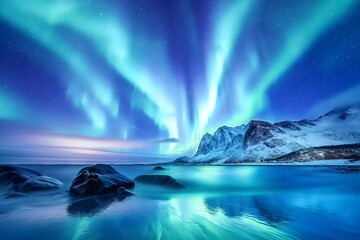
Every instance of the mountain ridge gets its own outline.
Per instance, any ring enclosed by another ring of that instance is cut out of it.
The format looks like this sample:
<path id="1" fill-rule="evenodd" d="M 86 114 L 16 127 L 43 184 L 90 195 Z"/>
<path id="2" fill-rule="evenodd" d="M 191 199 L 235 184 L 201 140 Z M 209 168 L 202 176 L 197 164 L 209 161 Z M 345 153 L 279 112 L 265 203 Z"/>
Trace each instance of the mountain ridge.
<path id="1" fill-rule="evenodd" d="M 188 157 L 184 156 L 177 159 L 172 163 L 179 164 L 215 164 L 245 162 L 256 162 L 265 161 L 271 159 L 276 159 L 296 151 L 314 147 L 329 146 L 360 143 L 360 105 L 354 105 L 332 110 L 321 116 L 316 119 L 311 120 L 305 119 L 293 121 L 288 120 L 272 123 L 261 120 L 251 120 L 248 124 L 244 124 L 234 127 L 223 126 L 218 128 L 213 135 L 208 133 L 204 134 L 193 157 Z"/>

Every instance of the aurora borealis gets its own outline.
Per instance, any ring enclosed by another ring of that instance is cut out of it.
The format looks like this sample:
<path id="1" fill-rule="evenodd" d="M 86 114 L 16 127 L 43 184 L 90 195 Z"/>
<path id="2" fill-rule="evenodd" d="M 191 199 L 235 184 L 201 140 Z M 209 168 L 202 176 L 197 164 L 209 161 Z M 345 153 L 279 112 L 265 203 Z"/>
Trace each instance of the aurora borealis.
<path id="1" fill-rule="evenodd" d="M 236 126 L 255 118 L 271 121 L 315 117 L 340 104 L 360 103 L 360 22 L 357 15 L 360 9 L 360 3 L 355 0 L 291 1 L 257 1 L 253 0 L 231 1 L 202 1 L 130 0 L 106 1 L 84 0 L 73 1 L 47 0 L 0 0 L 0 37 L 0 146 L 2 150 L 17 149 L 40 149 L 61 155 L 62 150 L 79 153 L 101 155 L 128 152 L 145 154 L 176 155 L 194 152 L 202 135 L 207 132 L 213 133 L 221 125 Z"/>

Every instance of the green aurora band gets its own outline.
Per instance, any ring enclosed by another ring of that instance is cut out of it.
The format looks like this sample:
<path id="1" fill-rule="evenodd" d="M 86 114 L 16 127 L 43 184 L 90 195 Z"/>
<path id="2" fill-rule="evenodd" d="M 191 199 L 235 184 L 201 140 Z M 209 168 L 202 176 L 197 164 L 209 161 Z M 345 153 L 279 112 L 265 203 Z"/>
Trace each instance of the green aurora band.
<path id="1" fill-rule="evenodd" d="M 194 17 L 184 2 L 183 17 L 189 28 L 189 38 L 194 39 L 192 49 L 203 48 L 204 56 L 197 61 L 203 61 L 205 68 L 201 77 L 194 73 L 193 79 L 203 78 L 194 84 L 196 91 L 191 93 L 193 102 L 189 102 L 188 94 L 184 83 L 186 76 L 177 73 L 166 47 L 165 34 L 160 31 L 156 35 L 142 29 L 135 32 L 136 24 L 127 18 L 127 6 L 119 1 L 116 11 L 108 7 L 95 5 L 93 1 L 28 0 L 0 1 L 4 7 L 0 14 L 1 18 L 21 31 L 50 51 L 69 66 L 62 74 L 61 79 L 68 98 L 74 106 L 84 112 L 91 123 L 91 136 L 105 136 L 108 124 L 117 124 L 122 126 L 119 133 L 119 138 L 126 139 L 134 124 L 129 116 L 122 116 L 122 100 L 114 89 L 117 84 L 90 60 L 85 49 L 78 48 L 74 42 L 58 29 L 62 28 L 75 34 L 86 41 L 99 56 L 123 79 L 134 89 L 129 93 L 120 93 L 131 102 L 131 108 L 144 113 L 167 135 L 163 137 L 180 139 L 179 143 L 160 144 L 158 153 L 180 153 L 194 148 L 206 131 L 212 133 L 221 125 L 235 126 L 248 121 L 266 106 L 267 90 L 282 77 L 312 45 L 320 37 L 329 29 L 337 24 L 352 8 L 356 4 L 356 0 L 328 1 L 317 1 L 318 7 L 313 9 L 306 15 L 294 14 L 296 25 L 284 24 L 284 28 L 280 36 L 281 48 L 269 51 L 271 55 L 269 63 L 261 62 L 257 45 L 250 44 L 248 49 L 242 56 L 247 64 L 234 62 L 234 54 L 238 54 L 236 48 L 242 44 L 248 44 L 242 37 L 243 30 L 252 12 L 256 12 L 260 4 L 259 1 L 212 1 L 212 20 L 208 22 L 206 46 L 195 46 L 201 42 L 197 37 L 197 27 L 191 24 Z M 0 109 L 0 117 L 4 119 L 21 119 L 22 104 L 12 100 L 14 93 L 10 91 L 0 93 L 1 104 L 8 107 Z M 228 101 L 225 95 L 229 95 L 234 101 L 226 115 L 220 113 Z M 154 22 L 154 28 L 161 28 L 162 21 Z M 195 107 L 190 118 L 189 104 Z"/>

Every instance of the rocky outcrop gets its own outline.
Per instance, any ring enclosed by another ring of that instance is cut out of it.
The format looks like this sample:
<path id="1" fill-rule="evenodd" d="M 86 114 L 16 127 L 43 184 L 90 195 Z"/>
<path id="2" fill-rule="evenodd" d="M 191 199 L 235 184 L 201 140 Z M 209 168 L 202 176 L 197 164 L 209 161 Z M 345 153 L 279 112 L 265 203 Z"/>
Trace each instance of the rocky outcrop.
<path id="1" fill-rule="evenodd" d="M 274 123 L 274 126 L 280 127 L 284 129 L 288 129 L 294 131 L 300 131 L 301 129 L 301 128 L 293 123 L 294 122 L 288 121 L 281 121 L 283 122 Z"/>
<path id="2" fill-rule="evenodd" d="M 171 188 L 180 189 L 185 187 L 185 185 L 184 185 L 172 177 L 167 175 L 140 175 L 135 178 L 134 181 L 141 182 L 146 184 L 150 184 L 164 187 Z"/>
<path id="3" fill-rule="evenodd" d="M 299 121 L 294 121 L 293 123 L 298 125 L 302 127 L 307 127 L 316 126 L 316 120 L 308 120 L 304 119 Z"/>
<path id="4" fill-rule="evenodd" d="M 315 147 L 307 148 L 296 151 L 274 159 L 266 160 L 273 162 L 286 162 L 318 160 L 342 159 L 360 159 L 360 144 L 348 144 L 346 145 L 329 146 Z"/>
<path id="5" fill-rule="evenodd" d="M 118 189 L 122 187 L 126 189 L 130 189 L 134 187 L 135 183 L 131 180 L 125 176 L 117 172 L 112 166 L 104 164 L 96 164 L 96 165 L 84 168 L 79 171 L 70 188 L 70 194 L 75 195 L 94 195 L 108 193 L 117 193 Z"/>
<path id="6" fill-rule="evenodd" d="M 155 170 L 166 170 L 164 167 L 160 166 L 156 166 L 152 169 Z"/>
<path id="7" fill-rule="evenodd" d="M 61 182 L 53 178 L 44 175 L 40 173 L 30 169 L 20 167 L 10 166 L 6 166 L 2 165 L 4 166 L 0 166 L 0 187 L 6 191 L 5 195 L 9 197 L 19 196 L 23 196 L 23 193 L 42 190 L 48 190 L 60 188 L 63 184 Z"/>
<path id="8" fill-rule="evenodd" d="M 255 145 L 259 143 L 267 140 L 273 137 L 274 137 L 273 132 L 281 133 L 285 133 L 284 131 L 279 128 L 268 122 L 264 121 L 263 121 L 254 120 L 249 122 L 248 127 L 245 133 L 244 140 L 244 146 L 246 147 L 251 145 Z"/>

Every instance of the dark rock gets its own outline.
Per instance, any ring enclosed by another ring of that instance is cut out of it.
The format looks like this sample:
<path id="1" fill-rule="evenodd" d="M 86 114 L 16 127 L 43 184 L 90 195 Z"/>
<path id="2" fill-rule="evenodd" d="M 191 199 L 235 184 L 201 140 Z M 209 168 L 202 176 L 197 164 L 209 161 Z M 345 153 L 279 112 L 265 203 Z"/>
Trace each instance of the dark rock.
<path id="1" fill-rule="evenodd" d="M 274 125 L 266 121 L 258 120 L 251 120 L 248 124 L 248 129 L 253 129 L 257 127 L 262 127 L 272 129 L 274 129 Z"/>
<path id="2" fill-rule="evenodd" d="M 135 185 L 133 181 L 121 174 L 116 171 L 112 166 L 104 164 L 97 164 L 92 166 L 83 168 L 79 171 L 70 188 L 70 194 L 77 195 L 92 195 L 108 193 L 114 193 L 121 187 L 128 189 L 133 188 Z"/>
<path id="3" fill-rule="evenodd" d="M 321 118 L 328 117 L 337 117 L 342 120 L 346 120 L 347 118 L 351 116 L 359 110 L 360 105 L 358 106 L 346 106 L 337 108 L 332 110 L 328 112 L 323 116 L 319 117 Z"/>
<path id="4" fill-rule="evenodd" d="M 268 159 L 277 162 L 282 162 L 286 161 L 288 162 L 299 161 L 320 160 L 343 159 L 350 159 L 348 160 L 356 159 L 360 159 L 360 144 L 344 144 L 346 145 L 325 146 L 317 147 L 313 147 L 301 149 L 290 153 L 274 159 Z"/>
<path id="5" fill-rule="evenodd" d="M 283 122 L 274 123 L 275 126 L 280 127 L 286 129 L 288 129 L 294 131 L 300 131 L 301 129 L 292 122 L 290 121 L 281 121 Z"/>
<path id="6" fill-rule="evenodd" d="M 314 120 L 308 120 L 304 119 L 299 121 L 294 121 L 294 123 L 299 125 L 302 126 L 316 126 L 316 123 L 315 125 Z"/>
<path id="7" fill-rule="evenodd" d="M 164 167 L 160 166 L 156 166 L 152 169 L 155 170 L 166 170 Z"/>
<path id="8" fill-rule="evenodd" d="M 346 120 L 350 115 L 351 117 L 351 113 L 345 111 L 345 112 L 342 113 L 339 117 L 339 119 L 344 120 Z"/>
<path id="9" fill-rule="evenodd" d="M 172 177 L 167 175 L 140 175 L 135 178 L 134 181 L 142 182 L 143 183 L 157 185 L 166 187 L 171 188 L 178 188 L 178 189 L 186 187 L 184 185 Z"/>
<path id="10" fill-rule="evenodd" d="M 51 177 L 45 176 L 40 173 L 33 170 L 20 167 L 8 166 L 0 166 L 0 187 L 7 190 L 7 195 L 12 196 L 10 195 L 16 196 L 20 195 L 16 193 L 30 192 L 40 190 L 47 190 L 59 188 L 62 184 L 61 182 Z"/>
<path id="11" fill-rule="evenodd" d="M 273 138 L 274 139 L 270 139 L 264 142 L 264 145 L 268 147 L 268 148 L 272 148 L 284 146 L 286 143 L 283 139 L 279 139 Z"/>
<path id="12" fill-rule="evenodd" d="M 248 146 L 255 145 L 259 143 L 267 140 L 273 137 L 274 136 L 271 131 L 273 131 L 279 133 L 285 133 L 284 131 L 270 123 L 265 121 L 254 120 L 249 122 L 248 127 L 248 128 L 245 133 L 244 141 L 244 145 L 245 149 Z"/>

